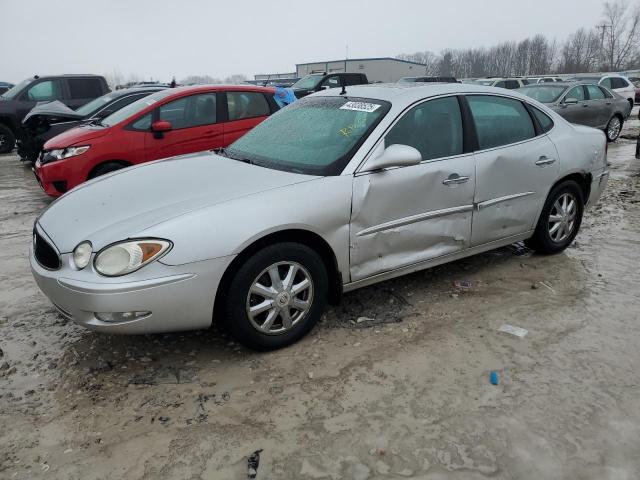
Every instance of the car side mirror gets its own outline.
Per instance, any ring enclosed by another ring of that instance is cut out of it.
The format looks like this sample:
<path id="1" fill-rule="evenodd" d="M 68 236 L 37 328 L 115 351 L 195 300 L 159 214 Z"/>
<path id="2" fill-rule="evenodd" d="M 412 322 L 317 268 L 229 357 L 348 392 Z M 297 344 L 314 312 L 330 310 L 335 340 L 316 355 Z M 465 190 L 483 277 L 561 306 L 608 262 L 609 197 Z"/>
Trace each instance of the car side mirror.
<path id="1" fill-rule="evenodd" d="M 578 103 L 578 99 L 571 97 L 569 98 L 565 98 L 563 102 L 565 104 L 569 105 L 573 104 L 577 104 Z"/>
<path id="2" fill-rule="evenodd" d="M 172 124 L 168 121 L 161 120 L 153 122 L 151 126 L 151 130 L 154 134 L 154 138 L 158 139 L 162 139 L 164 137 L 164 133 L 172 130 Z"/>
<path id="3" fill-rule="evenodd" d="M 365 167 L 365 171 L 376 171 L 392 167 L 396 167 L 411 166 L 419 164 L 422 160 L 421 153 L 415 148 L 408 145 L 398 144 L 393 144 L 384 149 L 384 151 L 378 156 L 367 162 Z"/>
<path id="4" fill-rule="evenodd" d="M 172 125 L 169 121 L 165 121 L 162 120 L 153 122 L 151 127 L 152 131 L 157 132 L 163 133 L 172 130 Z"/>

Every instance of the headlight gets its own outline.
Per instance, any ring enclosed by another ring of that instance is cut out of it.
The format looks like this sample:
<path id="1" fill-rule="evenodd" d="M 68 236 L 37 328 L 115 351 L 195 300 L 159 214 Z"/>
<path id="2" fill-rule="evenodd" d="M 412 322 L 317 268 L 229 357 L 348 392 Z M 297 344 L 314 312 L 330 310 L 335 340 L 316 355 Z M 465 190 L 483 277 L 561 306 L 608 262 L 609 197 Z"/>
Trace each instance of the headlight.
<path id="1" fill-rule="evenodd" d="M 52 157 L 58 160 L 64 159 L 80 155 L 84 153 L 90 149 L 90 144 L 85 146 L 76 146 L 68 147 L 64 149 L 52 150 L 48 152 L 50 157 Z"/>
<path id="2" fill-rule="evenodd" d="M 81 243 L 74 249 L 73 254 L 73 260 L 77 268 L 81 270 L 85 268 L 89 264 L 92 252 L 92 246 L 90 242 L 86 241 Z"/>
<path id="3" fill-rule="evenodd" d="M 151 239 L 141 239 L 139 240 L 127 241 L 109 246 L 98 253 L 94 261 L 94 265 L 98 273 L 107 276 L 121 276 L 135 271 L 166 253 L 172 246 L 171 242 L 165 240 Z"/>

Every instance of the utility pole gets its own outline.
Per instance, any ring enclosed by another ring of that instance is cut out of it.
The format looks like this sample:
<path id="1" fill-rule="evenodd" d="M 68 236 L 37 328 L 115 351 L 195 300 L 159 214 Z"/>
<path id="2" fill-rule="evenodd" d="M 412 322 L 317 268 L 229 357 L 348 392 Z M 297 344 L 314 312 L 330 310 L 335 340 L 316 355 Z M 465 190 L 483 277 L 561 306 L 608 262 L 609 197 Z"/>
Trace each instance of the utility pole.
<path id="1" fill-rule="evenodd" d="M 345 47 L 345 54 L 344 69 L 344 73 L 347 73 L 347 69 L 348 51 L 348 44 L 346 44 Z"/>
<path id="2" fill-rule="evenodd" d="M 612 51 L 610 56 L 608 59 L 607 56 L 608 52 L 604 52 L 604 44 L 605 30 L 608 29 L 612 30 L 613 26 L 609 24 L 609 25 L 604 23 L 595 27 L 601 31 L 601 50 L 602 56 L 604 61 L 608 62 L 608 69 L 611 70 L 613 69 L 613 50 Z M 610 41 L 612 49 L 613 49 L 613 43 Z"/>

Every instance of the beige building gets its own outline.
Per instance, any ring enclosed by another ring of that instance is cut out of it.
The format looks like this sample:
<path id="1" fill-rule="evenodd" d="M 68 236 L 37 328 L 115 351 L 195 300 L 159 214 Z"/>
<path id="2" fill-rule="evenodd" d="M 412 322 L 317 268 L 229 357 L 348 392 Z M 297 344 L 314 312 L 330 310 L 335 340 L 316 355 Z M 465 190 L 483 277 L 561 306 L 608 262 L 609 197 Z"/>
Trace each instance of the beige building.
<path id="1" fill-rule="evenodd" d="M 425 66 L 421 64 L 389 57 L 375 58 L 350 59 L 320 62 L 296 64 L 296 74 L 300 78 L 313 73 L 337 73 L 341 72 L 350 73 L 362 73 L 366 74 L 369 82 L 396 82 L 403 77 L 418 76 L 425 75 Z"/>

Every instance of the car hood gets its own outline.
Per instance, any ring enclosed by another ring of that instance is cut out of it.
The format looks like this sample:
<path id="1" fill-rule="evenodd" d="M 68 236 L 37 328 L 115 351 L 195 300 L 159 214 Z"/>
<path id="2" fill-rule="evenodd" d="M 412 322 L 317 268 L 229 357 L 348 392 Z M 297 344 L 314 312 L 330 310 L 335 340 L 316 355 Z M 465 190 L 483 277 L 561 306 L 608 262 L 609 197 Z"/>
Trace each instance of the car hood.
<path id="1" fill-rule="evenodd" d="M 56 136 L 45 143 L 44 150 L 60 149 L 75 145 L 83 144 L 97 138 L 104 136 L 109 133 L 110 128 L 97 125 L 83 125 L 66 131 Z"/>
<path id="2" fill-rule="evenodd" d="M 79 114 L 75 111 L 63 103 L 56 100 L 56 101 L 44 103 L 37 105 L 30 111 L 27 114 L 22 121 L 23 125 L 28 127 L 37 123 L 45 122 L 50 124 L 67 120 L 75 120 L 83 118 L 83 115 Z"/>
<path id="3" fill-rule="evenodd" d="M 90 240 L 95 251 L 113 242 L 135 237 L 147 228 L 197 210 L 268 190 L 319 178 L 312 176 L 285 172 L 251 165 L 207 152 L 176 157 L 127 168 L 88 182 L 72 190 L 58 199 L 43 212 L 37 221 L 62 253 L 71 252 L 80 241 Z"/>

